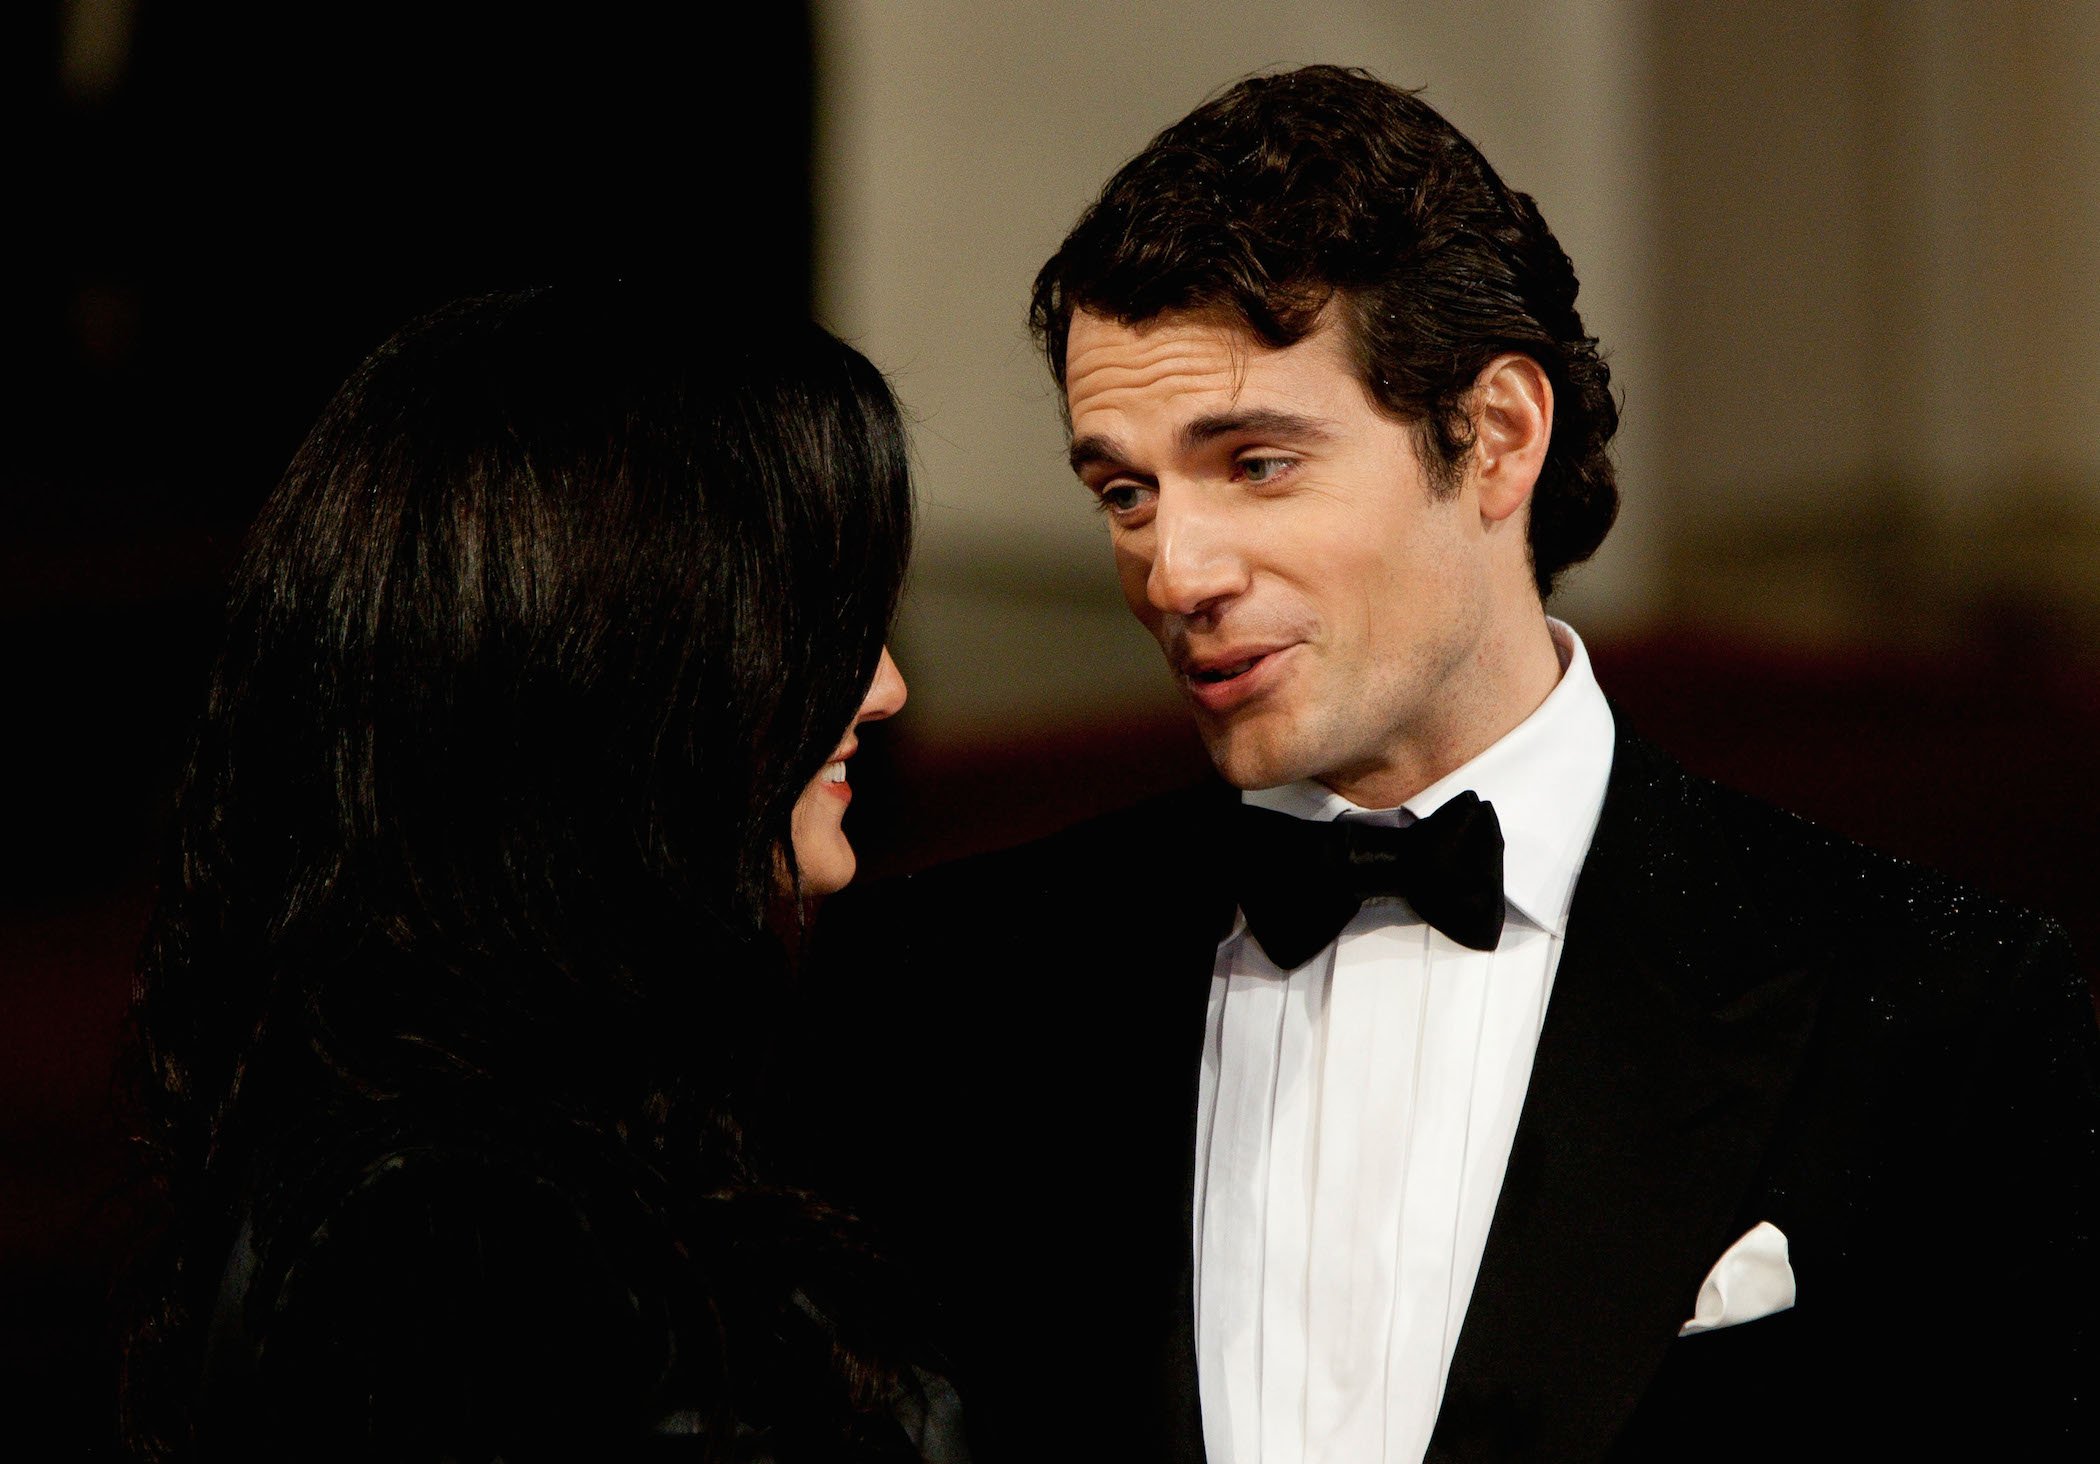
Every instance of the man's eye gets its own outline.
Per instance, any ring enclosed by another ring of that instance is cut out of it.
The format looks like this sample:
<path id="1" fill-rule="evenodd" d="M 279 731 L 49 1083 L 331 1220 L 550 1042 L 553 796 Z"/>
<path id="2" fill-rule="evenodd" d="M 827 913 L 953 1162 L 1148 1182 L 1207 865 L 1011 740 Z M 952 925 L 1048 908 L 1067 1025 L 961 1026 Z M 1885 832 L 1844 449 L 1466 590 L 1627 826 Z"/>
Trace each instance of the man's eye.
<path id="1" fill-rule="evenodd" d="M 1292 460 L 1284 457 L 1268 456 L 1252 456 L 1239 459 L 1236 465 L 1242 477 L 1248 482 L 1259 485 L 1272 481 L 1291 466 Z"/>
<path id="2" fill-rule="evenodd" d="M 1105 512 L 1115 515 L 1127 514 L 1142 507 L 1147 490 L 1139 485 L 1121 483 L 1110 485 L 1100 491 L 1097 501 L 1099 507 Z"/>

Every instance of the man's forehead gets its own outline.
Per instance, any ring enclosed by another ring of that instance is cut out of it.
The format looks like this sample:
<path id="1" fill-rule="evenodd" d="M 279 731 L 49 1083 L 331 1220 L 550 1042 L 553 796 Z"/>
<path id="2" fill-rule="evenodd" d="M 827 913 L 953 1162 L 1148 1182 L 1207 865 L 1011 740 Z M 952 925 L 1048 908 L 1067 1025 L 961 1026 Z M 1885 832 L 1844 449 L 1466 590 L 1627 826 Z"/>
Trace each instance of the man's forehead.
<path id="1" fill-rule="evenodd" d="M 1251 332 L 1215 315 L 1171 311 L 1136 322 L 1124 322 L 1087 312 L 1074 313 L 1064 363 L 1068 399 L 1075 411 L 1101 393 L 1127 389 L 1140 389 L 1179 377 L 1206 384 L 1220 376 L 1235 382 L 1242 378 L 1250 347 L 1259 347 Z"/>
<path id="2" fill-rule="evenodd" d="M 1217 310 L 1170 310 L 1134 323 L 1082 310 L 1074 313 L 1067 339 L 1065 381 L 1067 420 L 1076 429 L 1083 418 L 1137 405 L 1181 400 L 1194 412 L 1198 402 L 1236 404 L 1253 376 L 1267 378 L 1283 363 L 1353 373 L 1338 324 L 1326 315 L 1297 344 L 1280 348 L 1269 345 L 1232 312 Z"/>

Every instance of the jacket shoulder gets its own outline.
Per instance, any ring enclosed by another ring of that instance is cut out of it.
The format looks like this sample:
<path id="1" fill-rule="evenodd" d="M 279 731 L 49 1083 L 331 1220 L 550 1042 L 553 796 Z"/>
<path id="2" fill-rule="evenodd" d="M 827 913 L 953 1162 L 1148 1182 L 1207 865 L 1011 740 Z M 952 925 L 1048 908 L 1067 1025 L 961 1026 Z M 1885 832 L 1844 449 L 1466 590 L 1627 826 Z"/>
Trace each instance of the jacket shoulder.
<path id="1" fill-rule="evenodd" d="M 1613 793 L 1638 808 L 1633 821 L 1658 825 L 1635 833 L 1659 860 L 1672 854 L 1703 860 L 1776 926 L 1825 945 L 1850 945 L 1866 939 L 1922 956 L 1983 957 L 2062 949 L 2068 961 L 2068 941 L 2056 922 L 1941 872 L 1867 846 L 1748 793 L 1689 772 L 1659 749 L 1630 734 L 1621 737 Z"/>

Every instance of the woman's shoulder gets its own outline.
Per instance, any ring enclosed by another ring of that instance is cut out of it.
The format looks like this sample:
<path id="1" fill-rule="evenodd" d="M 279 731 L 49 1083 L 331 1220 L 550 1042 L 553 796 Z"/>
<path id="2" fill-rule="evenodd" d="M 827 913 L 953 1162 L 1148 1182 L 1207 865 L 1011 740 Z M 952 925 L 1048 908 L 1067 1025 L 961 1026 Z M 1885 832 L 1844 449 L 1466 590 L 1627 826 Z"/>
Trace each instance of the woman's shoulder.
<path id="1" fill-rule="evenodd" d="M 688 1400 L 663 1396 L 677 1373 L 681 1345 L 669 1287 L 676 1245 L 647 1205 L 590 1170 L 502 1136 L 436 1125 L 420 1131 L 343 1138 L 259 1175 L 241 1217 L 207 1328 L 203 1428 L 224 1427 L 272 1440 L 345 1438 L 345 1451 L 433 1457 L 480 1442 L 509 1457 L 518 1442 L 609 1437 Z"/>
<path id="2" fill-rule="evenodd" d="M 725 1188 L 693 1194 L 599 1138 L 531 1124 L 423 1120 L 332 1139 L 290 1166 L 298 1175 L 259 1182 L 234 1244 L 208 1331 L 206 1419 L 277 1448 L 307 1438 L 356 1457 L 623 1457 L 620 1446 L 651 1454 L 733 1438 L 730 1459 L 940 1459 L 961 1457 L 951 1394 L 896 1341 L 917 1330 L 890 1304 L 891 1288 L 866 1279 L 880 1267 L 829 1240 L 822 1220 L 797 1196 Z M 883 1388 L 859 1388 L 841 1357 L 898 1356 Z"/>

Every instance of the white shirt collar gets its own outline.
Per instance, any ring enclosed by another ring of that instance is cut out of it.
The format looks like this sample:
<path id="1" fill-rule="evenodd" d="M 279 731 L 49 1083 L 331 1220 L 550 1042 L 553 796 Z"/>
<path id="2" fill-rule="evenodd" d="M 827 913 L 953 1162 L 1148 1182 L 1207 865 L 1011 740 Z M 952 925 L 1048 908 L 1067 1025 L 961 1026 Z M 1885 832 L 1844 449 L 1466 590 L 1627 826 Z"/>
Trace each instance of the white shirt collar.
<path id="1" fill-rule="evenodd" d="M 1568 625 L 1550 618 L 1546 621 L 1562 663 L 1562 677 L 1544 701 L 1521 723 L 1476 756 L 1396 809 L 1366 810 L 1312 779 L 1241 793 L 1244 802 L 1312 821 L 1350 816 L 1401 825 L 1427 816 L 1468 788 L 1493 805 L 1504 837 L 1504 886 L 1507 903 L 1531 923 L 1554 934 L 1563 934 L 1573 889 L 1596 826 L 1612 761 L 1616 726 L 1580 639 Z"/>

